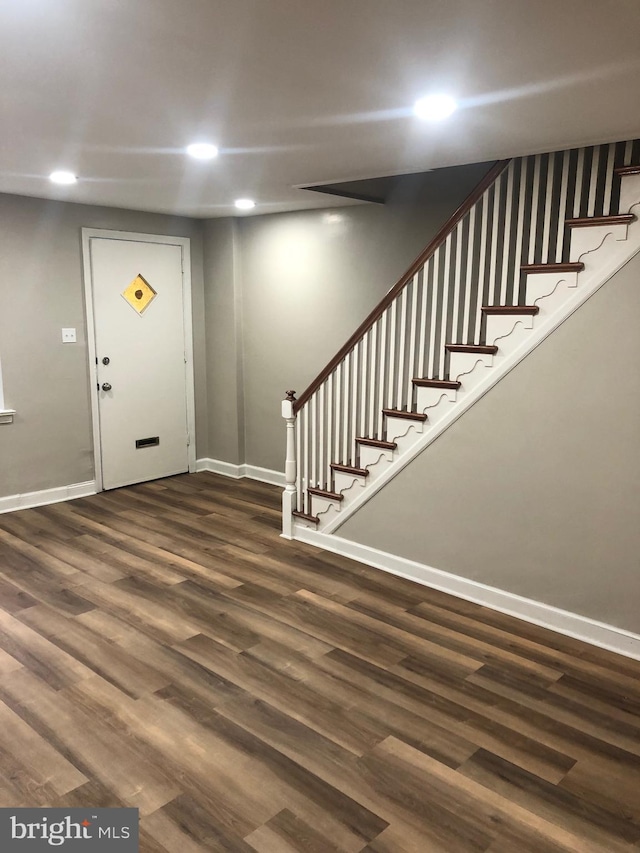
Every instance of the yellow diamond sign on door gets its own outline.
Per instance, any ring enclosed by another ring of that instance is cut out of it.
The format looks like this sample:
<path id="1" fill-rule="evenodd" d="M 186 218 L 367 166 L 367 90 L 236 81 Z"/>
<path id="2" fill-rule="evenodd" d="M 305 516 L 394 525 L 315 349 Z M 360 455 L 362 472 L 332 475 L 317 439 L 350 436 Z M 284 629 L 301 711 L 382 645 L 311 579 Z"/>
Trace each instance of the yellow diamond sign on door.
<path id="1" fill-rule="evenodd" d="M 151 286 L 140 273 L 128 286 L 122 293 L 123 298 L 131 305 L 138 314 L 142 314 L 156 296 L 157 292 Z"/>

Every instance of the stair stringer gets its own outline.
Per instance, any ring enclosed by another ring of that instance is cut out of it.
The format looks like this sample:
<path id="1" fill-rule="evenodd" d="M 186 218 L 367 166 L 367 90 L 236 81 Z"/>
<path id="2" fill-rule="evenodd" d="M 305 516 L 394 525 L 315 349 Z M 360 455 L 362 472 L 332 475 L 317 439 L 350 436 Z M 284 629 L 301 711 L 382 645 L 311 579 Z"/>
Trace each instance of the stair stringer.
<path id="1" fill-rule="evenodd" d="M 345 498 L 341 505 L 328 507 L 321 517 L 317 529 L 326 534 L 333 533 L 457 420 L 564 322 L 620 269 L 640 251 L 640 220 L 636 220 L 627 226 L 626 239 L 622 239 L 617 225 L 604 236 L 600 235 L 596 246 L 583 252 L 578 259 L 586 266 L 580 273 L 537 273 L 530 275 L 531 287 L 527 287 L 527 303 L 539 305 L 540 313 L 534 317 L 518 316 L 511 332 L 498 338 L 499 353 L 489 357 L 493 364 L 487 368 L 486 357 L 475 359 L 475 363 L 462 366 L 463 373 L 449 375 L 451 379 L 460 379 L 462 386 L 452 394 L 439 392 L 439 398 L 435 405 L 425 407 L 428 418 L 415 440 L 405 445 L 399 443 L 391 461 L 384 457 L 368 468 L 371 476 L 356 490 L 341 490 Z M 639 213 L 640 201 L 628 204 L 629 212 Z M 640 180 L 635 182 L 637 189 L 636 199 L 640 199 Z"/>

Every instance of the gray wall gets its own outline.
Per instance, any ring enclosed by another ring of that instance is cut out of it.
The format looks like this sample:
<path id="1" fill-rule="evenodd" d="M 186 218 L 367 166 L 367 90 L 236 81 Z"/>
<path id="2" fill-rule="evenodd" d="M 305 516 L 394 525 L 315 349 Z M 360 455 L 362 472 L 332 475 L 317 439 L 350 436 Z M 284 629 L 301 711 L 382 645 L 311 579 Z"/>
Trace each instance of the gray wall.
<path id="1" fill-rule="evenodd" d="M 464 415 L 340 529 L 336 535 L 635 632 L 640 631 L 640 333 L 640 255 L 636 257 L 547 340 Z"/>
<path id="2" fill-rule="evenodd" d="M 280 471 L 284 470 L 284 429 L 279 406 L 287 388 L 302 392 L 402 274 L 487 171 L 487 164 L 446 170 L 446 179 L 434 178 L 432 195 L 416 204 L 392 202 L 384 206 L 360 205 L 333 210 L 302 212 L 238 219 L 238 244 L 241 261 L 243 332 L 246 463 Z M 210 417 L 210 429 L 219 429 L 216 420 Z M 211 323 L 207 331 L 216 334 Z"/>
<path id="3" fill-rule="evenodd" d="M 204 266 L 205 296 L 209 426 L 208 455 L 214 459 L 236 464 L 244 463 L 244 409 L 241 274 L 237 241 L 237 224 L 235 219 L 217 219 L 204 222 Z"/>
<path id="4" fill-rule="evenodd" d="M 5 195 L 0 195 L 0 347 L 6 404 L 18 411 L 13 425 L 0 425 L 0 496 L 52 488 L 94 479 L 81 249 L 81 227 L 90 227 L 191 237 L 196 383 L 197 447 L 199 455 L 206 455 L 208 438 L 202 259 L 202 224 L 196 221 L 159 215 Z M 76 327 L 79 343 L 62 345 L 60 328 Z"/>

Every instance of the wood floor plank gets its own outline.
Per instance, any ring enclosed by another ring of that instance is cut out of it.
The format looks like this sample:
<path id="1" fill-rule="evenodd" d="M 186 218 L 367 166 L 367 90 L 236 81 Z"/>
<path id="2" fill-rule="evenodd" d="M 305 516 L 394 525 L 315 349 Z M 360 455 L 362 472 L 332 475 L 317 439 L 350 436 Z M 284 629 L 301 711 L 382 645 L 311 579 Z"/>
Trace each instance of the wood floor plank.
<path id="1" fill-rule="evenodd" d="M 0 806 L 139 807 L 141 853 L 569 853 L 624 853 L 640 849 L 640 663 L 304 544 L 279 537 L 281 490 L 255 481 L 226 479 L 210 472 L 166 478 L 55 505 L 0 515 Z"/>
<path id="2" fill-rule="evenodd" d="M 92 671 L 116 686 L 128 695 L 137 698 L 148 693 L 152 693 L 169 684 L 170 679 L 150 666 L 148 662 L 140 662 L 76 621 L 71 624 L 56 611 L 42 604 L 21 612 L 20 620 Z"/>
<path id="3" fill-rule="evenodd" d="M 176 646 L 181 652 L 215 673 L 243 688 L 247 692 L 286 710 L 289 715 L 306 723 L 356 754 L 361 754 L 388 734 L 384 725 L 367 723 L 355 710 L 345 717 L 342 707 L 331 698 L 318 693 L 303 683 L 291 681 L 247 655 L 235 655 L 229 650 L 207 636 L 198 635 Z"/>
<path id="4" fill-rule="evenodd" d="M 255 657 L 290 678 L 304 682 L 321 694 L 331 696 L 344 707 L 356 709 L 362 717 L 372 723 L 383 718 L 388 732 L 396 735 L 451 767 L 458 767 L 478 749 L 477 745 L 467 740 L 458 733 L 453 733 L 429 720 L 378 694 L 375 698 L 375 712 L 372 713 L 373 696 L 352 679 L 341 677 L 329 667 L 325 667 L 328 657 L 315 658 L 311 661 L 301 654 L 295 654 L 279 645 L 264 643 L 247 651 L 248 657 Z"/>
<path id="5" fill-rule="evenodd" d="M 40 784 L 47 783 L 57 795 L 64 794 L 85 783 L 88 779 L 78 769 L 51 746 L 46 739 L 33 730 L 16 712 L 0 701 L 0 743 L 4 751 L 14 756 L 29 774 L 31 779 Z"/>
<path id="6" fill-rule="evenodd" d="M 537 726 L 533 735 L 550 742 L 557 735 L 575 741 L 578 745 L 578 750 L 572 749 L 576 757 L 583 754 L 580 747 L 614 755 L 625 752 L 631 756 L 640 757 L 640 745 L 635 726 L 628 727 L 614 719 L 608 720 L 593 711 L 558 702 L 551 691 L 543 696 L 532 686 L 514 688 L 493 672 L 489 673 L 480 670 L 466 679 L 505 699 L 496 707 L 495 716 L 507 720 L 515 714 L 520 715 L 519 706 L 525 706 L 529 711 L 528 717 L 522 717 L 522 728 L 532 729 Z"/>
<path id="7" fill-rule="evenodd" d="M 245 840 L 259 853 L 345 853 L 344 849 L 336 846 L 288 809 L 284 809 L 260 828 L 249 835 Z"/>
<path id="8" fill-rule="evenodd" d="M 580 833 L 575 833 L 548 820 L 542 815 L 521 805 L 483 785 L 435 762 L 429 757 L 394 738 L 390 738 L 359 761 L 377 778 L 375 784 L 385 784 L 391 773 L 392 766 L 403 770 L 401 786 L 385 785 L 386 794 L 399 800 L 405 796 L 411 801 L 413 791 L 426 789 L 430 792 L 428 818 L 438 820 L 452 832 L 459 835 L 470 850 L 469 843 L 485 844 L 481 849 L 486 849 L 485 838 L 490 839 L 496 825 L 505 825 L 524 834 L 534 833 L 577 853 L 602 853 L 603 848 L 600 842 Z M 606 849 L 613 853 L 623 850 L 628 846 L 613 839 L 607 841 Z M 462 818 L 460 811 L 451 812 L 451 803 L 463 806 Z"/>
<path id="9" fill-rule="evenodd" d="M 46 553 L 58 558 L 85 573 L 87 578 L 92 577 L 104 582 L 109 583 L 125 577 L 126 573 L 110 560 L 104 560 L 95 554 L 87 544 L 92 541 L 92 537 L 82 534 L 75 537 L 72 542 L 60 542 L 50 537 L 41 537 L 39 541 L 39 548 Z"/>
<path id="10" fill-rule="evenodd" d="M 622 840 L 634 843 L 640 840 L 640 823 L 631 817 L 621 817 L 603 805 L 589 804 L 562 785 L 553 785 L 484 750 L 479 750 L 458 769 L 460 773 L 479 782 L 484 786 L 527 808 L 534 810 L 555 824 L 566 827 L 571 833 L 583 834 L 606 847 Z"/>
<path id="11" fill-rule="evenodd" d="M 529 661 L 549 668 L 551 679 L 559 674 L 566 678 L 569 673 L 580 679 L 585 679 L 591 685 L 611 683 L 615 686 L 632 690 L 637 693 L 639 689 L 640 666 L 629 666 L 629 675 L 611 668 L 608 657 L 606 665 L 595 663 L 592 656 L 580 657 L 563 650 L 564 643 L 559 642 L 560 649 L 518 635 L 516 631 L 509 631 L 461 614 L 451 615 L 448 611 L 429 602 L 422 602 L 409 612 L 424 619 L 431 625 L 435 623 L 444 628 L 450 628 L 458 634 L 500 646 L 506 646 Z"/>
<path id="12" fill-rule="evenodd" d="M 155 639 L 113 615 L 94 611 L 78 617 L 79 621 L 106 637 L 112 643 L 125 651 L 135 665 L 147 665 L 167 679 L 170 683 L 181 686 L 193 696 L 205 698 L 212 708 L 242 694 L 242 689 L 183 654 L 178 650 Z"/>
<path id="13" fill-rule="evenodd" d="M 640 767 L 629 766 L 617 760 L 598 758 L 591 758 L 578 761 L 572 770 L 566 775 L 561 784 L 562 788 L 579 796 L 584 803 L 593 805 L 597 811 L 603 808 L 624 820 L 631 820 L 636 824 L 640 823 Z"/>
<path id="14" fill-rule="evenodd" d="M 0 608 L 6 612 L 12 614 L 38 603 L 38 599 L 22 590 L 19 586 L 2 576 L 2 563 L 0 560 Z"/>
<path id="15" fill-rule="evenodd" d="M 92 539 L 121 547 L 124 552 L 134 557 L 141 556 L 153 563 L 175 569 L 183 579 L 205 577 L 208 584 L 224 589 L 231 589 L 240 585 L 240 581 L 219 572 L 205 560 L 194 561 L 174 552 L 149 543 L 116 530 L 85 515 L 81 515 L 83 532 Z M 83 535 L 76 540 L 79 554 L 84 555 L 86 541 Z M 111 581 L 100 576 L 100 580 Z M 127 576 L 128 571 L 124 575 L 120 572 L 120 576 Z"/>
<path id="16" fill-rule="evenodd" d="M 97 607 L 106 609 L 120 616 L 150 634 L 169 644 L 198 634 L 199 630 L 197 625 L 171 612 L 170 608 L 149 600 L 138 594 L 132 593 L 131 589 L 121 588 L 118 582 L 111 584 L 105 584 L 92 578 L 78 588 L 79 596 Z"/>
<path id="17" fill-rule="evenodd" d="M 178 815 L 174 817 L 176 809 L 169 813 L 163 808 L 141 819 L 141 829 L 155 842 L 158 850 L 168 853 L 175 851 L 182 853 L 204 853 L 234 850 L 242 851 L 242 842 L 238 842 L 236 846 L 231 846 L 219 828 L 213 826 L 210 831 L 203 827 L 201 821 L 195 828 L 189 819 L 189 815 L 194 809 L 188 809 L 184 800 L 178 799 L 174 804 L 178 811 Z M 251 853 L 251 848 L 245 844 L 245 853 Z M 141 840 L 141 849 L 146 853 L 147 847 L 143 845 Z"/>
<path id="18" fill-rule="evenodd" d="M 75 768 L 83 782 L 94 778 L 118 795 L 125 805 L 139 807 L 142 813 L 154 811 L 180 793 L 177 785 L 158 764 L 155 757 L 144 750 L 142 744 L 130 735 L 123 738 L 114 737 L 108 719 L 102 719 L 79 701 L 83 694 L 54 691 L 40 679 L 25 670 L 5 677 L 0 686 L 0 698 L 42 739 L 47 742 Z"/>
<path id="19" fill-rule="evenodd" d="M 523 733 L 514 725 L 504 725 L 493 708 L 490 717 L 450 699 L 380 667 L 374 667 L 368 662 L 337 649 L 323 658 L 321 662 L 330 661 L 332 670 L 357 681 L 374 695 L 382 693 L 387 699 L 400 703 L 404 707 L 434 724 L 448 730 L 469 742 L 485 748 L 551 781 L 559 782 L 576 761 L 574 757 Z"/>
<path id="20" fill-rule="evenodd" d="M 23 666 L 42 678 L 47 683 L 58 689 L 90 675 L 92 671 L 72 655 L 61 649 L 38 632 L 17 618 L 0 610 L 0 648 Z"/>

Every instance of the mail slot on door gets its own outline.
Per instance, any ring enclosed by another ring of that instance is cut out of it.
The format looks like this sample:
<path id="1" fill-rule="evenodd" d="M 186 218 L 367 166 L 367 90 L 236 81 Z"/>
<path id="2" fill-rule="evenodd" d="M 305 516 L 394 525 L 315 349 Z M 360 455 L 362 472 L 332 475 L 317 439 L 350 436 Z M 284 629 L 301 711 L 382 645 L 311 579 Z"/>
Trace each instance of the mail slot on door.
<path id="1" fill-rule="evenodd" d="M 137 449 L 159 445 L 159 436 L 155 436 L 136 440 L 135 444 Z"/>

